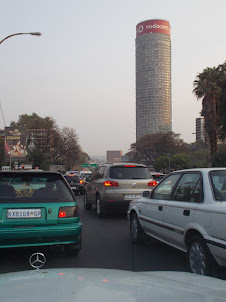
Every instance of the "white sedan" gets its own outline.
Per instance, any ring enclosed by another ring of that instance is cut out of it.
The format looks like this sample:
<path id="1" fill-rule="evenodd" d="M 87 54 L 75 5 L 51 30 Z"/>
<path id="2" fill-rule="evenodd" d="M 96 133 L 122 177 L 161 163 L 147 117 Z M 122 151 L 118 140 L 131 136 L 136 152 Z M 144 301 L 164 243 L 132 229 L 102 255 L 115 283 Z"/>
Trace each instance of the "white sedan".
<path id="1" fill-rule="evenodd" d="M 143 197 L 130 203 L 128 214 L 130 225 L 130 232 L 133 243 L 143 240 L 145 235 L 147 235 L 162 241 L 178 249 L 188 253 L 189 266 L 192 272 L 205 275 L 210 275 L 217 262 L 220 266 L 226 266 L 226 168 L 203 168 L 201 169 L 192 169 L 176 171 L 168 175 L 151 193 L 144 192 Z"/>

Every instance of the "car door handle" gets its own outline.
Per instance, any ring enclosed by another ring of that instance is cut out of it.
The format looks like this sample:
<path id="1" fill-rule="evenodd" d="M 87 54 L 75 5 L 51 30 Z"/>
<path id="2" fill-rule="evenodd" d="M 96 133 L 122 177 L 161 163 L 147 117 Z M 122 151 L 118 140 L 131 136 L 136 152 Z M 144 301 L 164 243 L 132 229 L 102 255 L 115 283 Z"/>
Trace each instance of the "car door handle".
<path id="1" fill-rule="evenodd" d="M 163 210 L 163 206 L 158 206 L 158 210 L 161 211 Z"/>
<path id="2" fill-rule="evenodd" d="M 189 216 L 190 214 L 190 210 L 184 210 L 183 213 L 184 216 Z"/>

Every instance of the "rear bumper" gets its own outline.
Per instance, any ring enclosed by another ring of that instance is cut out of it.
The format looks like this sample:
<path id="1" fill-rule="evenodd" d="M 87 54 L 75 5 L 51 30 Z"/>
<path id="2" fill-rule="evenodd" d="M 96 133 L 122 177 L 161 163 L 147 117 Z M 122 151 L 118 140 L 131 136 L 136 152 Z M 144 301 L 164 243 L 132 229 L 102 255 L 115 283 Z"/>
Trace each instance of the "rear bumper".
<path id="1" fill-rule="evenodd" d="M 142 198 L 144 189 L 128 190 L 116 189 L 117 190 L 111 189 L 107 189 L 103 192 L 100 192 L 101 200 L 104 202 L 112 202 L 114 201 L 116 203 L 126 204 L 128 205 L 132 200 L 136 200 L 137 199 Z M 149 191 L 151 192 L 153 190 L 148 189 L 145 191 Z"/>
<path id="2" fill-rule="evenodd" d="M 82 186 L 78 186 L 74 187 L 71 187 L 72 191 L 75 192 L 83 192 L 84 191 L 84 187 Z"/>
<path id="3" fill-rule="evenodd" d="M 103 202 L 103 206 L 108 209 L 112 208 L 116 208 L 123 209 L 127 210 L 129 206 L 131 200 L 123 200 L 119 201 L 113 200 L 104 200 Z"/>
<path id="4" fill-rule="evenodd" d="M 112 190 L 109 189 L 108 191 L 107 189 L 103 195 L 102 193 L 101 200 L 106 208 L 109 207 L 109 208 L 114 207 L 123 208 L 128 209 L 129 205 L 132 200 L 135 200 L 142 197 L 142 195 L 143 191 L 139 190 L 135 190 L 131 192 L 131 190 L 123 191 L 119 191 L 119 192 Z"/>
<path id="5" fill-rule="evenodd" d="M 64 224 L 53 226 L 41 226 L 25 228 L 1 228 L 0 233 L 0 248 L 18 247 L 39 246 L 50 245 L 65 244 L 78 243 L 80 242 L 82 226 L 80 222 L 79 223 L 69 224 Z"/>

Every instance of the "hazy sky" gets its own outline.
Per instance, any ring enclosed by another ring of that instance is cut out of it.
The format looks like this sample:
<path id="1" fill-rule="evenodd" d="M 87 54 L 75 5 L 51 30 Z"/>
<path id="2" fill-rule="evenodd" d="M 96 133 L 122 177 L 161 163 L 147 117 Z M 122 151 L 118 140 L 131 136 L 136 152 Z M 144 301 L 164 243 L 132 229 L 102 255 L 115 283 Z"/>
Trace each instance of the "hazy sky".
<path id="1" fill-rule="evenodd" d="M 17 120 L 20 114 L 35 112 L 43 117 L 52 116 L 60 127 L 66 126 L 73 127 L 77 132 L 82 149 L 89 154 L 105 154 L 106 150 L 122 150 L 125 154 L 135 140 L 135 47 L 136 24 L 142 21 L 155 18 L 169 20 L 171 27 L 172 57 L 172 87 L 173 131 L 180 134 L 187 143 L 195 140 L 195 118 L 199 116 L 201 104 L 192 93 L 194 80 L 197 74 L 207 67 L 217 66 L 226 60 L 226 16 L 226 0 L 192 0 L 188 1 L 180 0 L 67 0 L 0 0 L 0 40 L 13 33 L 39 31 L 43 33 L 41 37 L 27 35 L 10 38 L 0 45 L 0 98 L 7 126 L 13 120 Z M 0 117 L 0 129 L 5 126 Z"/>

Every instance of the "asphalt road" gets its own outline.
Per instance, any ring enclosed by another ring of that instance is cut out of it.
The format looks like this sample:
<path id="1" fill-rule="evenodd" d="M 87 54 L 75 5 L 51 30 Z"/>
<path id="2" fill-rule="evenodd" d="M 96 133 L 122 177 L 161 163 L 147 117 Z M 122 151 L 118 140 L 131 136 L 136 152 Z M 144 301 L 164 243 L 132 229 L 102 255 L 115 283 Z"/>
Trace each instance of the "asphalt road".
<path id="1" fill-rule="evenodd" d="M 83 209 L 83 196 L 77 196 L 80 209 L 81 218 L 83 226 L 83 245 L 80 254 L 76 257 L 71 257 L 65 256 L 62 249 L 58 247 L 50 248 L 36 248 L 4 249 L 0 250 L 0 273 L 26 270 L 30 269 L 29 262 L 29 256 L 36 251 L 40 251 L 45 253 L 47 261 L 43 268 L 64 268 L 62 267 L 73 268 L 79 267 L 86 268 L 103 268 L 118 269 L 136 271 L 142 271 L 146 270 L 155 271 L 165 270 L 170 271 L 187 271 L 186 255 L 183 253 L 158 242 L 148 242 L 144 245 L 136 245 L 132 244 L 129 233 L 129 226 L 126 216 L 116 212 L 109 215 L 105 218 L 99 219 L 96 215 L 94 206 L 89 212 Z"/>
<path id="2" fill-rule="evenodd" d="M 188 271 L 186 254 L 159 242 L 150 240 L 144 244 L 134 245 L 131 241 L 129 231 L 129 225 L 126 216 L 116 212 L 109 214 L 106 218 L 98 219 L 94 208 L 88 211 L 83 209 L 83 196 L 77 196 L 80 209 L 81 219 L 83 226 L 83 244 L 80 254 L 76 257 L 69 257 L 64 254 L 63 249 L 59 247 L 45 248 L 28 248 L 6 249 L 0 249 L 0 273 L 14 272 L 17 271 L 30 270 L 29 258 L 32 253 L 38 251 L 44 253 L 47 260 L 43 268 L 47 269 L 52 268 L 100 268 L 117 269 L 135 271 Z M 226 271 L 222 270 L 214 276 L 226 280 Z"/>

